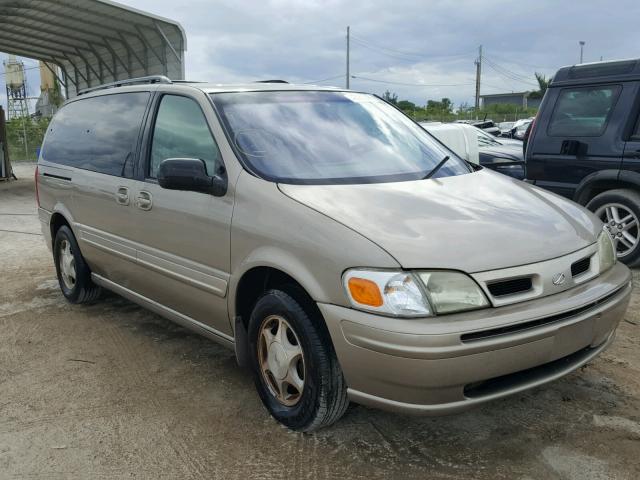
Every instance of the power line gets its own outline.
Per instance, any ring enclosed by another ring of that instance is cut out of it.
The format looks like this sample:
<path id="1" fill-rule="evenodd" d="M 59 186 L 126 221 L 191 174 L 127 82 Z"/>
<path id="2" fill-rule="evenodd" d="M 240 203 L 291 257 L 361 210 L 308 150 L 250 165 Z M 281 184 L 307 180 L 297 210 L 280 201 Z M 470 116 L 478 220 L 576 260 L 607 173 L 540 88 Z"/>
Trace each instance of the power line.
<path id="1" fill-rule="evenodd" d="M 355 40 L 360 44 L 365 44 L 369 48 L 387 52 L 405 57 L 430 58 L 455 58 L 468 57 L 474 54 L 469 53 L 453 54 L 445 54 L 437 55 L 414 52 L 407 52 L 393 49 L 386 47 L 381 46 L 369 41 L 355 35 L 351 34 L 351 38 Z"/>
<path id="2" fill-rule="evenodd" d="M 538 85 L 532 82 L 529 78 L 511 71 L 495 63 L 485 56 L 483 58 L 488 66 L 497 73 L 502 76 L 510 80 L 521 83 L 529 85 L 534 87 L 538 87 Z"/>
<path id="3" fill-rule="evenodd" d="M 507 59 L 504 57 L 499 56 L 492 53 L 492 57 L 493 57 L 504 63 L 522 66 L 540 69 L 551 70 L 557 70 L 557 67 L 544 66 L 538 65 L 512 60 Z"/>
<path id="4" fill-rule="evenodd" d="M 354 38 L 351 39 L 358 45 L 368 49 L 382 55 L 388 56 L 388 57 L 403 61 L 404 62 L 413 63 L 417 62 L 415 58 L 412 59 L 400 56 L 401 55 L 392 54 L 374 47 L 372 47 Z"/>
<path id="5" fill-rule="evenodd" d="M 526 82 L 530 82 L 531 84 L 530 76 L 520 74 L 514 71 L 502 66 L 498 64 L 490 58 L 486 58 L 487 62 L 496 69 L 509 76 L 516 80 L 522 80 Z"/>
<path id="6" fill-rule="evenodd" d="M 498 64 L 489 57 L 484 56 L 487 63 L 491 65 L 498 70 L 499 70 L 507 75 L 512 77 L 515 79 L 520 79 L 526 81 L 530 81 L 530 77 L 520 74 Z"/>
<path id="7" fill-rule="evenodd" d="M 311 81 L 307 82 L 303 82 L 303 84 L 314 84 L 321 83 L 327 81 L 345 77 L 344 76 L 344 74 L 341 74 L 337 75 L 325 78 L 318 80 Z"/>
<path id="8" fill-rule="evenodd" d="M 367 77 L 352 75 L 351 78 L 356 79 L 379 83 L 394 85 L 408 86 L 429 87 L 444 87 L 467 86 L 474 85 L 474 83 L 447 84 L 432 84 L 414 83 L 410 83 L 390 81 L 379 79 L 375 79 Z"/>

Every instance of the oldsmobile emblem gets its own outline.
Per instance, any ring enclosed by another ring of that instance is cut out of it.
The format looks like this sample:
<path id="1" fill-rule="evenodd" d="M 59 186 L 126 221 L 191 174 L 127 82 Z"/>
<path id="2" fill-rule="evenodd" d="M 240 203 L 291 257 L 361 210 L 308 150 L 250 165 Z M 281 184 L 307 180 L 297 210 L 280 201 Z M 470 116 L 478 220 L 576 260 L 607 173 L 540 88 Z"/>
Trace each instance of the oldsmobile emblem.
<path id="1" fill-rule="evenodd" d="M 555 285 L 562 285 L 565 281 L 565 274 L 563 273 L 556 273 L 552 278 L 552 283 Z"/>

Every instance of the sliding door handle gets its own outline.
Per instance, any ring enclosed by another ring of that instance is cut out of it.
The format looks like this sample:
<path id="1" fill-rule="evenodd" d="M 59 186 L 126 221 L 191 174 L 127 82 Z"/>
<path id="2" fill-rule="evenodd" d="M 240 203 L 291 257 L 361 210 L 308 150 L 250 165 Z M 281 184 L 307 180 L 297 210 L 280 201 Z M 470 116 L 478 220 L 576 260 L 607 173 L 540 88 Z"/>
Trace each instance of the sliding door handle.
<path id="1" fill-rule="evenodd" d="M 152 196 L 150 192 L 144 191 L 140 191 L 136 197 L 136 206 L 142 210 L 146 211 L 151 210 L 153 202 L 152 201 Z"/>
<path id="2" fill-rule="evenodd" d="M 129 191 L 128 187 L 120 186 L 117 190 L 115 195 L 116 201 L 119 204 L 124 206 L 129 205 Z"/>

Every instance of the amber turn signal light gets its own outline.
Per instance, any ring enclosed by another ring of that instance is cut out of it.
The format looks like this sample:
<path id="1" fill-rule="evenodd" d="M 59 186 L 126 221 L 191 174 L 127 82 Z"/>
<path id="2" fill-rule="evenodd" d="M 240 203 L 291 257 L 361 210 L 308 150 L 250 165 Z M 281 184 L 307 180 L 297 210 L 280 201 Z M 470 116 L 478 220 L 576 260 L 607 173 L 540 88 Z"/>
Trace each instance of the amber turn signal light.
<path id="1" fill-rule="evenodd" d="M 361 304 L 373 307 L 379 307 L 383 305 L 383 299 L 379 288 L 375 282 L 367 279 L 353 277 L 348 280 L 348 288 L 353 300 Z"/>

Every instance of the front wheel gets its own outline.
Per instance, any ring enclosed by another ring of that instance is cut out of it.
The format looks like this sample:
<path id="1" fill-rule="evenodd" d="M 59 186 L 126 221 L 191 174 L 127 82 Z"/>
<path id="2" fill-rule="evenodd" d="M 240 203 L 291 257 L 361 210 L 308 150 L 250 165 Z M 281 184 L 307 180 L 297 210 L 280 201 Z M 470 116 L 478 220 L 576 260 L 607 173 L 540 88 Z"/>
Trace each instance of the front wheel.
<path id="1" fill-rule="evenodd" d="M 249 330 L 250 349 L 256 387 L 263 403 L 275 419 L 292 430 L 309 432 L 332 424 L 344 414 L 349 404 L 344 379 L 328 334 L 317 322 L 313 310 L 300 295 L 292 295 L 280 290 L 269 290 L 257 302 L 250 317 Z"/>
<path id="2" fill-rule="evenodd" d="M 605 224 L 607 230 L 613 238 L 617 254 L 619 260 L 630 266 L 637 266 L 640 262 L 640 194 L 632 190 L 622 189 L 605 191 L 593 198 L 587 205 Z"/>

